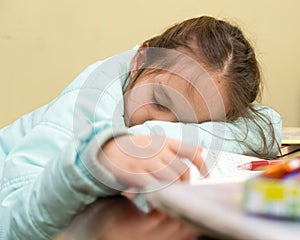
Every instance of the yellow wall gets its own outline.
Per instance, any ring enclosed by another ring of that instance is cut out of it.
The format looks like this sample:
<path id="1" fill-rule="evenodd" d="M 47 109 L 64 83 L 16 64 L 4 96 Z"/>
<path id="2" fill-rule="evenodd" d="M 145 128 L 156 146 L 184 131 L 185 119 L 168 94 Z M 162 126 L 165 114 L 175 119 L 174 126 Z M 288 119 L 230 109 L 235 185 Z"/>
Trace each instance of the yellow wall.
<path id="1" fill-rule="evenodd" d="M 225 18 L 238 23 L 254 44 L 264 72 L 265 82 L 264 103 L 270 105 L 282 115 L 284 126 L 300 126 L 300 30 L 299 26 L 300 18 L 300 0 L 253 0 L 249 1 L 235 0 L 186 0 L 182 1 L 166 0 L 154 0 L 150 1 L 136 0 L 113 0 L 109 1 L 91 0 L 87 1 L 79 0 L 53 0 L 49 1 L 35 0 L 1 0 L 0 5 L 0 79 L 1 83 L 0 94 L 0 127 L 5 125 L 22 115 L 46 103 L 53 98 L 85 67 L 92 62 L 126 50 L 161 31 L 173 23 L 192 17 L 202 15 L 211 15 L 216 17 Z"/>

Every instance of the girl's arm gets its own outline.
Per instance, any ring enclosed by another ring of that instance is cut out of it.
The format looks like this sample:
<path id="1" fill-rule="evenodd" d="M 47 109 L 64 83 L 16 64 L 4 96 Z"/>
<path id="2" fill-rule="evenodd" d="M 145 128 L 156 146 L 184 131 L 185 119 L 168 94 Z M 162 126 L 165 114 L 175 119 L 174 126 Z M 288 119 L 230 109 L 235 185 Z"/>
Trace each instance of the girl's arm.
<path id="1" fill-rule="evenodd" d="M 240 117 L 235 122 L 208 122 L 197 124 L 190 124 L 156 121 L 150 121 L 146 122 L 142 125 L 138 125 L 130 128 L 129 132 L 136 135 L 156 135 L 167 136 L 171 138 L 180 140 L 193 145 L 200 145 L 205 148 L 218 150 L 235 153 L 255 156 L 259 153 L 263 151 L 264 143 L 257 126 L 251 120 Z M 274 158 L 278 155 L 279 147 L 281 142 L 282 122 L 280 115 L 270 107 L 256 105 L 255 108 L 259 110 L 265 117 L 266 122 L 261 119 L 256 119 L 257 125 L 266 131 L 264 133 L 267 138 L 266 146 L 268 150 L 264 158 Z M 273 142 L 272 135 L 269 124 L 273 126 L 274 132 L 275 142 Z"/>
<path id="2" fill-rule="evenodd" d="M 3 180 L 0 196 L 2 204 L 1 209 L 1 234 L 3 239 L 49 239 L 64 227 L 69 224 L 72 218 L 98 197 L 104 197 L 117 194 L 130 186 L 141 188 L 156 181 L 163 181 L 188 180 L 187 166 L 176 156 L 189 158 L 194 161 L 198 168 L 203 170 L 203 160 L 200 154 L 201 148 L 188 146 L 177 141 L 162 138 L 165 147 L 158 146 L 161 151 L 155 152 L 151 159 L 142 162 L 145 150 L 141 159 L 136 159 L 137 155 L 128 158 L 128 152 L 119 151 L 119 145 L 111 144 L 116 141 L 106 141 L 113 137 L 130 140 L 127 131 L 122 124 L 112 123 L 110 114 L 114 114 L 114 118 L 121 118 L 122 114 L 111 106 L 117 105 L 111 94 L 94 89 L 87 88 L 68 92 L 59 98 L 45 113 L 41 122 L 30 131 L 19 144 L 12 149 L 5 162 Z M 125 171 L 132 171 L 132 173 L 144 173 L 144 177 L 150 177 L 151 181 L 140 182 L 141 178 L 135 178 L 135 174 L 123 176 Z M 100 150 L 103 143 L 107 143 L 104 151 L 110 164 L 105 161 Z M 137 144 L 150 137 L 133 137 Z M 94 101 L 100 95 L 101 101 Z M 133 165 L 139 168 L 131 169 Z M 111 166 L 117 166 L 113 170 Z M 120 183 L 117 178 L 124 183 Z"/>
<path id="3" fill-rule="evenodd" d="M 89 108 L 93 105 L 95 98 L 99 95 L 99 91 L 94 89 L 82 89 L 68 92 L 59 98 L 45 113 L 41 122 L 30 131 L 11 151 L 5 161 L 0 195 L 1 201 L 1 239 L 48 239 L 68 224 L 75 214 L 79 212 L 98 197 L 104 197 L 118 193 L 117 189 L 121 191 L 125 187 L 117 181 L 115 177 L 98 164 L 96 157 L 99 148 L 108 138 L 128 133 L 121 127 L 114 127 L 114 132 L 111 131 L 111 122 L 109 118 L 110 108 L 115 103 L 110 94 L 102 93 L 102 100 L 108 104 L 90 113 Z M 97 169 L 92 177 L 89 171 L 90 168 Z M 109 183 L 107 187 L 103 182 Z M 93 124 L 90 122 L 97 119 Z"/>
<path id="4" fill-rule="evenodd" d="M 60 96 L 40 111 L 36 111 L 4 129 L 0 133 L 0 140 L 6 155 L 1 182 L 0 200 L 1 204 L 0 213 L 0 239 L 48 239 L 69 223 L 73 216 L 98 197 L 116 194 L 116 190 L 108 187 L 95 179 L 104 179 L 109 182 L 109 186 L 115 186 L 120 190 L 125 187 L 119 183 L 116 178 L 97 163 L 96 156 L 99 147 L 111 137 L 126 134 L 122 117 L 123 113 L 118 104 L 123 95 L 119 77 L 124 75 L 131 58 L 132 53 L 115 57 L 110 60 L 93 64 L 81 73 L 65 90 Z M 99 174 L 98 178 L 89 173 L 89 169 L 97 169 L 93 174 Z M 112 125 L 115 121 L 121 124 L 115 124 L 112 133 Z"/>

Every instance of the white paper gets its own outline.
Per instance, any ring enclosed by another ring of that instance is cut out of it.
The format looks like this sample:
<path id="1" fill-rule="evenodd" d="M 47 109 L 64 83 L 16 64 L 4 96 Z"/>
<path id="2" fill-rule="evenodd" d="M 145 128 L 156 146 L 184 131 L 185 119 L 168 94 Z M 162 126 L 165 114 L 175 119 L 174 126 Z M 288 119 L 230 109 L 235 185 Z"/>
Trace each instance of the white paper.
<path id="1" fill-rule="evenodd" d="M 202 154 L 209 172 L 209 178 L 204 178 L 200 174 L 199 170 L 193 165 L 190 165 L 190 183 L 194 185 L 195 184 L 211 184 L 222 183 L 241 182 L 252 177 L 256 176 L 262 172 L 258 171 L 252 171 L 239 169 L 238 166 L 242 164 L 248 163 L 252 161 L 258 161 L 262 159 L 253 157 L 225 152 L 213 150 L 204 149 Z"/>
<path id="2" fill-rule="evenodd" d="M 191 166 L 191 183 L 178 183 L 157 191 L 147 194 L 146 198 L 153 206 L 168 212 L 172 215 L 178 215 L 187 218 L 203 227 L 216 232 L 229 238 L 263 240 L 299 239 L 300 233 L 300 221 L 292 221 L 270 218 L 246 213 L 242 205 L 242 202 L 244 181 L 249 178 L 261 173 L 260 171 L 255 171 L 239 170 L 238 165 L 261 159 L 246 156 L 211 150 L 204 150 L 203 156 L 207 165 L 210 170 L 210 177 L 204 180 L 195 166 Z"/>
<path id="3" fill-rule="evenodd" d="M 246 213 L 243 208 L 241 200 L 243 192 L 243 183 L 232 183 L 230 184 L 201 185 L 179 184 L 175 184 L 162 190 L 150 193 L 146 196 L 151 205 L 176 216 L 181 216 L 188 219 L 197 224 L 210 230 L 228 238 L 244 239 L 251 240 L 268 240 L 299 239 L 300 233 L 300 221 L 290 221 L 264 217 Z"/>

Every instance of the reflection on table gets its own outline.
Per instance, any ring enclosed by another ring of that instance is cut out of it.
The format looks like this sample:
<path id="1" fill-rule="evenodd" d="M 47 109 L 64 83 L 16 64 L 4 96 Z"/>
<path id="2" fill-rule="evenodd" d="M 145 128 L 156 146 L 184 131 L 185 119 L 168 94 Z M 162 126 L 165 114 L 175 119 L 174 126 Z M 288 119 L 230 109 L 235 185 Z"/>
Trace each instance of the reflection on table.
<path id="1" fill-rule="evenodd" d="M 69 227 L 60 233 L 54 240 L 86 240 L 84 239 L 92 240 L 97 239 L 114 240 L 118 239 L 127 240 L 137 239 L 150 240 L 163 240 L 167 239 L 178 240 L 190 240 L 195 239 L 208 240 L 216 239 L 206 236 L 202 230 L 188 223 L 171 217 L 161 212 L 154 210 L 148 213 L 141 212 L 127 197 L 119 196 L 118 197 L 108 198 L 99 200 L 89 206 L 73 220 Z"/>

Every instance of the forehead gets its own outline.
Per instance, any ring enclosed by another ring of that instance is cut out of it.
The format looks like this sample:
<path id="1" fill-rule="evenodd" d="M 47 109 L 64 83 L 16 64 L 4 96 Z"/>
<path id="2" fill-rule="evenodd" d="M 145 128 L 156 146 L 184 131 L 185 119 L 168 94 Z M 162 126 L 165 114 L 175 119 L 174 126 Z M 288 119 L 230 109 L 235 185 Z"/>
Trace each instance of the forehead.
<path id="1" fill-rule="evenodd" d="M 225 86 L 216 77 L 212 79 L 209 75 L 196 78 L 192 77 L 189 79 L 184 78 L 173 73 L 166 73 L 168 72 L 156 75 L 155 79 L 158 84 L 157 91 L 162 97 L 171 99 L 172 103 L 172 109 L 170 109 L 176 116 L 180 120 L 184 122 L 203 122 L 213 120 L 219 120 L 226 117 L 226 101 L 227 95 Z"/>

